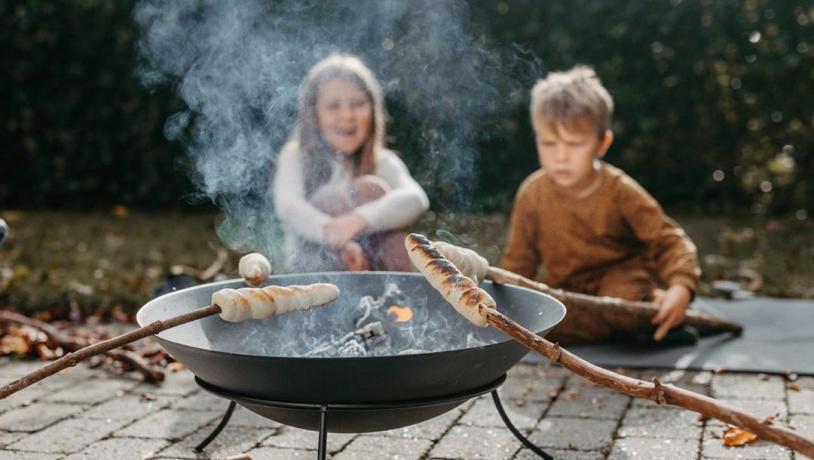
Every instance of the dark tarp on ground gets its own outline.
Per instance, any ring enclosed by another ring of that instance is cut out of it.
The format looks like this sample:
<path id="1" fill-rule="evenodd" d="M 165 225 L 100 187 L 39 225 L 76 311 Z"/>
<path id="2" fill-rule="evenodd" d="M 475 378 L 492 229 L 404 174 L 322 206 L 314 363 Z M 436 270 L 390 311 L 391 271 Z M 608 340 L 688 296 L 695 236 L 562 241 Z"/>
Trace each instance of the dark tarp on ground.
<path id="1" fill-rule="evenodd" d="M 814 301 L 766 298 L 732 301 L 704 298 L 700 298 L 693 304 L 693 308 L 714 313 L 744 325 L 744 333 L 739 337 L 728 334 L 702 338 L 695 346 L 648 346 L 633 344 L 598 344 L 566 347 L 569 351 L 594 364 L 606 367 L 655 368 L 669 368 L 699 370 L 717 370 L 757 372 L 782 374 L 787 372 L 814 375 Z M 538 354 L 531 353 L 524 359 L 534 362 L 544 360 Z"/>

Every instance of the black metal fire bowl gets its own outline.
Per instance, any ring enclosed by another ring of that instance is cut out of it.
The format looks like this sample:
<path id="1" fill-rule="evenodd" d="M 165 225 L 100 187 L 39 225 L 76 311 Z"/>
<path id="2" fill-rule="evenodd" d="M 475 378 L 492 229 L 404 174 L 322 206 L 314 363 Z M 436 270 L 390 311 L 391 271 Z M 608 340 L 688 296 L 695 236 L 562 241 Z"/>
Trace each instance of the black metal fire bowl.
<path id="1" fill-rule="evenodd" d="M 470 397 L 486 391 L 527 353 L 527 349 L 494 328 L 478 328 L 461 317 L 419 274 L 387 272 L 333 272 L 271 276 L 266 284 L 284 285 L 328 282 L 336 284 L 342 290 L 339 299 L 327 306 L 267 319 L 228 323 L 217 317 L 210 317 L 161 332 L 157 337 L 162 346 L 187 367 L 212 391 L 270 418 L 286 407 L 274 407 L 280 403 L 309 406 L 327 404 L 335 407 L 360 405 L 397 406 L 411 402 L 448 400 L 449 403 L 412 408 L 413 414 L 401 421 L 397 414 L 405 408 L 380 411 L 356 412 L 374 419 L 361 421 L 365 417 L 349 417 L 341 427 L 331 423 L 329 431 L 360 432 L 391 429 L 431 418 L 453 408 Z M 441 323 L 434 332 L 436 338 L 462 339 L 470 335 L 485 345 L 467 347 L 466 341 L 450 340 L 462 346 L 425 353 L 368 357 L 329 358 L 275 356 L 275 350 L 288 345 L 306 331 L 312 341 L 320 341 L 317 325 L 324 324 L 327 331 L 341 309 L 356 309 L 362 296 L 380 296 L 391 282 L 398 286 L 415 314 L 409 327 L 419 328 Z M 528 289 L 486 282 L 482 287 L 494 297 L 500 311 L 542 336 L 563 319 L 565 307 L 552 297 Z M 209 304 L 212 293 L 220 289 L 244 287 L 241 279 L 196 286 L 162 296 L 144 305 L 137 314 L 137 321 L 142 326 L 156 320 L 169 318 Z M 308 421 L 303 428 L 317 429 Z"/>

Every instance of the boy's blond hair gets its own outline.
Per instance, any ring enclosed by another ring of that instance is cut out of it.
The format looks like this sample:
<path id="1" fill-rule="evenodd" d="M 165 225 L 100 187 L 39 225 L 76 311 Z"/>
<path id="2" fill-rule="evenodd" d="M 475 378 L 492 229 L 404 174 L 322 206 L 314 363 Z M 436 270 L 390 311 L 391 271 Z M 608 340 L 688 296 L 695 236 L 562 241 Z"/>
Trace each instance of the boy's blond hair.
<path id="1" fill-rule="evenodd" d="M 583 65 L 578 65 L 568 70 L 560 72 L 549 72 L 545 79 L 539 80 L 532 89 L 530 109 L 532 120 L 554 125 L 566 125 L 582 124 L 579 122 L 590 121 L 600 137 L 610 129 L 613 109 L 613 100 L 609 93 L 602 84 L 593 68 Z"/>

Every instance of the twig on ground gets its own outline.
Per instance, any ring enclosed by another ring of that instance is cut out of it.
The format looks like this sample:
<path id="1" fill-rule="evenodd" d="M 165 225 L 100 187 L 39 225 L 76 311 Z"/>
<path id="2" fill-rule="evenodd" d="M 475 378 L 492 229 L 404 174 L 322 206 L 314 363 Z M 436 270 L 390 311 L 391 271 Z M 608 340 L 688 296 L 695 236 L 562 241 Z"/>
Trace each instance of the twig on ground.
<path id="1" fill-rule="evenodd" d="M 73 352 L 87 347 L 90 343 L 85 340 L 72 338 L 48 323 L 16 313 L 7 311 L 0 311 L 0 323 L 6 323 L 11 322 L 32 327 L 41 331 L 47 336 L 49 340 L 63 348 L 65 351 Z M 143 359 L 137 353 L 127 350 L 121 350 L 117 351 L 108 351 L 104 353 L 113 359 L 130 365 L 143 376 L 146 382 L 159 382 L 164 380 L 164 374 L 161 370 L 156 369 Z"/>
<path id="2" fill-rule="evenodd" d="M 0 389 L 0 400 L 30 385 L 66 368 L 74 366 L 79 362 L 87 358 L 119 347 L 176 326 L 192 321 L 220 313 L 222 309 L 216 305 L 210 305 L 185 314 L 179 315 L 166 320 L 159 320 L 119 336 L 102 341 L 70 353 L 37 370 L 11 382 Z"/>

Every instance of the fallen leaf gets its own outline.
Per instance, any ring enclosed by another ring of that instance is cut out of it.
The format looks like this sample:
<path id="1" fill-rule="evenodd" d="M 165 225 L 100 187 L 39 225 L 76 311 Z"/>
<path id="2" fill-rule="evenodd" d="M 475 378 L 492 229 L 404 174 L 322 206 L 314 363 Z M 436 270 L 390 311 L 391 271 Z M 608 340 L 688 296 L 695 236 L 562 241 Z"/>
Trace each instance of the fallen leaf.
<path id="1" fill-rule="evenodd" d="M 525 406 L 526 402 L 524 399 L 516 399 L 514 402 L 515 406 L 517 407 L 521 407 Z"/>
<path id="2" fill-rule="evenodd" d="M 562 398 L 567 401 L 573 400 L 578 394 L 579 392 L 575 389 L 570 389 L 563 394 Z"/>
<path id="3" fill-rule="evenodd" d="M 167 368 L 169 371 L 176 372 L 184 369 L 185 367 L 182 363 L 178 362 L 173 362 L 169 364 L 168 363 Z"/>
<path id="4" fill-rule="evenodd" d="M 797 384 L 789 384 L 788 386 L 788 390 L 791 391 L 800 392 L 801 390 L 800 386 Z"/>
<path id="5" fill-rule="evenodd" d="M 724 432 L 722 437 L 724 445 L 731 447 L 738 447 L 743 446 L 756 440 L 757 436 L 752 433 L 739 428 L 730 426 Z"/>
<path id="6" fill-rule="evenodd" d="M 142 393 L 140 396 L 140 401 L 144 402 L 149 401 L 154 401 L 156 400 L 156 396 L 150 393 Z"/>

